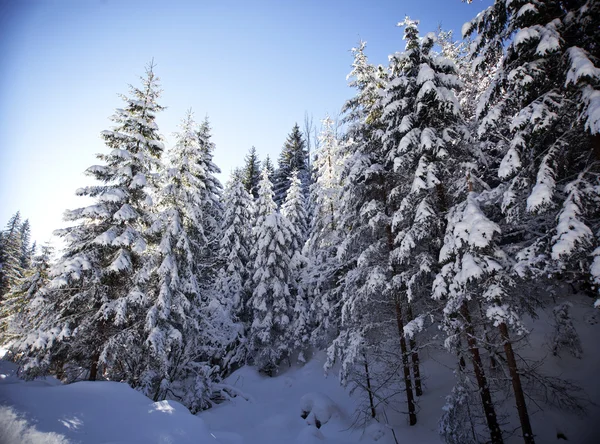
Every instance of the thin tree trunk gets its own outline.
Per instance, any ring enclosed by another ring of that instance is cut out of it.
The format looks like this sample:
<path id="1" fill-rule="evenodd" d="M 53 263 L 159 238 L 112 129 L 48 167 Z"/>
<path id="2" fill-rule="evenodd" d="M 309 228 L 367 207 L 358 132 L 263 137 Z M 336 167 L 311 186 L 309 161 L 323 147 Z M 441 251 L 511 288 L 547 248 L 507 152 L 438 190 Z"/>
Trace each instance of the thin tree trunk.
<path id="1" fill-rule="evenodd" d="M 506 323 L 500 323 L 499 328 L 503 342 L 504 348 L 511 377 L 514 395 L 523 435 L 524 442 L 527 444 L 533 444 L 535 443 L 526 404 L 523 390 L 513 348 L 509 338 L 508 329 Z"/>
<path id="2" fill-rule="evenodd" d="M 374 400 L 372 391 L 371 387 L 371 383 L 368 364 L 367 361 L 366 353 L 363 353 L 364 360 L 364 364 L 366 379 L 367 389 L 369 398 L 371 413 L 371 415 L 374 419 L 376 416 L 376 412 L 374 404 Z"/>
<path id="3" fill-rule="evenodd" d="M 419 354 L 418 354 L 416 341 L 413 336 L 409 340 L 410 350 L 411 348 L 411 356 L 413 372 L 414 379 L 415 385 L 415 392 L 416 396 L 422 396 L 423 393 L 422 388 L 420 373 L 420 365 Z M 413 320 L 414 319 L 411 306 L 409 302 L 407 309 L 407 312 L 409 320 Z"/>
<path id="4" fill-rule="evenodd" d="M 402 314 L 402 309 L 398 298 L 394 296 L 394 302 L 398 331 L 400 338 L 401 355 L 408 408 L 409 418 L 409 423 L 411 426 L 417 424 L 416 409 L 412 385 L 412 381 L 406 341 L 404 333 L 404 324 Z M 388 248 L 391 253 L 393 246 L 393 236 L 391 226 L 387 224 L 386 229 Z"/>
<path id="5" fill-rule="evenodd" d="M 400 303 L 396 299 L 395 306 L 396 316 L 399 334 L 404 377 L 409 415 L 409 424 L 414 425 L 417 423 L 416 410 L 414 399 L 409 363 L 406 341 L 404 334 L 404 328 Z"/>
<path id="6" fill-rule="evenodd" d="M 491 439 L 492 444 L 502 444 L 503 440 L 501 430 L 497 418 L 491 395 L 485 374 L 475 336 L 469 310 L 465 301 L 460 308 L 465 321 L 465 330 L 469 349 L 471 357 L 483 407 Z"/>
<path id="7" fill-rule="evenodd" d="M 485 326 L 482 326 L 484 332 L 484 336 L 486 341 L 486 344 L 484 348 L 486 349 L 489 355 L 490 362 L 490 366 L 493 370 L 497 367 L 497 363 L 494 356 L 494 352 L 491 347 L 491 341 L 488 332 L 487 328 Z M 480 309 L 480 314 L 482 318 L 485 318 L 483 310 L 483 308 L 480 302 L 478 300 L 479 311 Z"/>
<path id="8" fill-rule="evenodd" d="M 94 352 L 91 359 L 92 359 L 89 376 L 89 381 L 95 381 L 97 378 L 98 369 L 100 354 L 99 352 Z"/>

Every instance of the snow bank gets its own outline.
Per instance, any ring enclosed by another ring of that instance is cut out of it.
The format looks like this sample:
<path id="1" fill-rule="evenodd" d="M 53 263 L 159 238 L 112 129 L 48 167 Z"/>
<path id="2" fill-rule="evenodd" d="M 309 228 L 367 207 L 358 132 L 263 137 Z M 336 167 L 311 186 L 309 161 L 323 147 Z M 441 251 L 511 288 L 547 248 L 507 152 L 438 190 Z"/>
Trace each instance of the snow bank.
<path id="1" fill-rule="evenodd" d="M 315 392 L 303 396 L 300 401 L 301 417 L 306 420 L 308 425 L 315 425 L 318 429 L 324 424 L 328 423 L 332 416 L 339 414 L 340 410 L 336 403 L 331 400 L 326 394 Z"/>
<path id="2" fill-rule="evenodd" d="M 114 382 L 82 382 L 64 385 L 51 378 L 27 382 L 19 380 L 15 375 L 16 367 L 12 364 L 0 360 L 0 404 L 5 406 L 0 409 L 0 429 L 4 430 L 0 436 L 0 443 L 62 443 L 73 442 L 89 444 L 100 443 L 157 444 L 169 443 L 193 444 L 219 443 L 200 418 L 191 415 L 185 407 L 174 401 L 154 402 L 125 384 Z"/>

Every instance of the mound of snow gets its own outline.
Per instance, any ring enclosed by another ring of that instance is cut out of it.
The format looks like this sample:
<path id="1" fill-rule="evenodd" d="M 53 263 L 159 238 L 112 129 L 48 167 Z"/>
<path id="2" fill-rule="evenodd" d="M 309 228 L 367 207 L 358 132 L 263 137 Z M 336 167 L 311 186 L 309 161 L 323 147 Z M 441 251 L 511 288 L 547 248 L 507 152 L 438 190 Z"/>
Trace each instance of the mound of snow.
<path id="1" fill-rule="evenodd" d="M 306 419 L 308 424 L 314 425 L 318 428 L 327 423 L 333 415 L 338 413 L 340 410 L 336 403 L 330 399 L 327 395 L 317 392 L 309 393 L 303 396 L 300 401 L 301 415 L 302 418 Z"/>

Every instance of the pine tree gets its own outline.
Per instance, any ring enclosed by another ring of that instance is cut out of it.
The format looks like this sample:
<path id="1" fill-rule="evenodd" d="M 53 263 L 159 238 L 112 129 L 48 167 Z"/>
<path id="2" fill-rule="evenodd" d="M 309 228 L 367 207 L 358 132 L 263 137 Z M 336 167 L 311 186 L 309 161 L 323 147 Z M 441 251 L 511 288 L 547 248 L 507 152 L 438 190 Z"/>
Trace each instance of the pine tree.
<path id="1" fill-rule="evenodd" d="M 271 183 L 268 178 L 267 171 L 263 169 L 257 206 L 257 220 L 254 230 L 255 243 L 251 255 L 254 261 L 252 265 L 252 278 L 253 292 L 248 304 L 252 311 L 252 322 L 248 335 L 248 360 L 267 374 L 274 375 L 281 360 L 289 356 L 289 330 L 292 317 L 292 304 L 289 284 L 291 275 L 290 262 L 292 258 L 289 249 L 292 242 L 292 233 L 288 222 L 276 210 Z"/>
<path id="2" fill-rule="evenodd" d="M 269 179 L 273 184 L 275 180 L 275 169 L 269 155 L 268 154 L 262 164 L 262 168 L 266 169 Z"/>
<path id="3" fill-rule="evenodd" d="M 0 298 L 4 295 L 9 292 L 12 287 L 17 284 L 23 276 L 24 270 L 23 266 L 22 225 L 20 213 L 19 211 L 10 218 L 2 235 L 2 261 L 0 269 Z"/>
<path id="4" fill-rule="evenodd" d="M 275 201 L 279 207 L 283 203 L 290 185 L 290 179 L 293 171 L 297 171 L 302 184 L 303 194 L 308 195 L 309 176 L 308 165 L 308 155 L 305 141 L 298 125 L 299 124 L 295 124 L 284 145 L 280 155 L 274 183 Z"/>
<path id="5" fill-rule="evenodd" d="M 245 158 L 245 164 L 243 170 L 243 184 L 247 192 L 249 192 L 255 200 L 258 196 L 258 186 L 260 179 L 260 172 L 261 168 L 259 159 L 254 146 L 252 146 Z"/>
<path id="6" fill-rule="evenodd" d="M 130 86 L 130 97 L 122 96 L 126 108 L 116 110 L 111 119 L 115 124 L 114 128 L 101 133 L 109 152 L 97 156 L 102 164 L 89 167 L 85 173 L 97 179 L 101 184 L 78 189 L 76 194 L 93 198 L 96 202 L 89 206 L 66 212 L 65 219 L 77 224 L 56 232 L 66 243 L 64 253 L 50 273 L 51 281 L 41 292 L 42 316 L 35 331 L 13 344 L 24 370 L 31 376 L 46 372 L 52 368 L 62 368 L 65 363 L 79 374 L 78 366 L 88 370 L 88 379 L 94 380 L 103 374 L 112 379 L 136 380 L 141 370 L 139 362 L 126 362 L 121 358 L 129 348 L 139 348 L 140 337 L 130 327 L 143 319 L 142 307 L 147 303 L 147 295 L 143 293 L 144 276 L 142 259 L 148 245 L 144 233 L 153 221 L 151 210 L 153 204 L 151 196 L 155 174 L 159 167 L 163 146 L 155 120 L 156 113 L 163 109 L 156 101 L 160 95 L 157 77 L 149 65 L 140 88 Z"/>

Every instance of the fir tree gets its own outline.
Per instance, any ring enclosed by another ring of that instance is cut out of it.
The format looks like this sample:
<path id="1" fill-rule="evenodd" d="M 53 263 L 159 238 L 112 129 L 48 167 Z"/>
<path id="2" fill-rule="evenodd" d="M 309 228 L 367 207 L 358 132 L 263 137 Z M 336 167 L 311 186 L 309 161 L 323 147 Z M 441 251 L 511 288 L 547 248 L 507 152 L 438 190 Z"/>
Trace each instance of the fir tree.
<path id="1" fill-rule="evenodd" d="M 233 311 L 239 319 L 243 321 L 245 325 L 249 325 L 250 317 L 247 308 L 249 281 L 250 254 L 253 243 L 252 234 L 252 226 L 254 218 L 254 203 L 252 197 L 246 190 L 242 182 L 233 178 L 226 189 L 224 206 L 225 210 L 222 225 L 223 236 L 220 245 L 220 256 L 224 259 L 223 272 L 219 277 L 219 286 L 224 298 L 229 300 Z"/>
<path id="2" fill-rule="evenodd" d="M 31 230 L 29 221 L 28 219 L 23 222 L 20 228 L 20 241 L 21 245 L 20 262 L 21 268 L 25 271 L 31 267 L 32 255 L 31 234 Z"/>
<path id="3" fill-rule="evenodd" d="M 214 280 L 214 276 L 219 261 L 218 254 L 221 237 L 221 223 L 223 216 L 222 193 L 222 186 L 217 176 L 221 171 L 213 161 L 213 153 L 215 146 L 211 139 L 211 130 L 208 119 L 204 119 L 198 131 L 198 140 L 202 154 L 197 161 L 199 165 L 199 179 L 202 184 L 201 194 L 202 206 L 201 210 L 202 220 L 201 224 L 207 245 L 202 251 L 201 260 L 203 269 L 200 277 L 202 285 L 210 286 Z"/>
<path id="4" fill-rule="evenodd" d="M 304 348 L 308 342 L 309 322 L 309 304 L 304 283 L 304 274 L 307 265 L 307 261 L 302 252 L 307 233 L 306 201 L 302 192 L 298 172 L 294 171 L 291 176 L 290 185 L 285 201 L 282 206 L 281 213 L 288 223 L 290 234 L 290 243 L 287 247 L 290 255 L 290 283 L 291 297 L 295 299 L 291 326 L 290 330 L 293 348 Z"/>
<path id="5" fill-rule="evenodd" d="M 140 336 L 145 337 L 141 353 L 145 358 L 145 365 L 140 380 L 140 387 L 145 394 L 155 400 L 163 399 L 167 396 L 185 400 L 187 405 L 194 411 L 207 407 L 210 403 L 210 383 L 216 372 L 211 365 L 234 339 L 227 337 L 211 337 L 214 330 L 206 327 L 212 325 L 205 308 L 212 304 L 210 293 L 200 285 L 199 279 L 206 269 L 203 259 L 206 255 L 205 250 L 210 248 L 210 226 L 205 227 L 206 222 L 211 223 L 211 219 L 205 219 L 207 176 L 205 156 L 206 142 L 193 119 L 193 115 L 190 110 L 181 125 L 181 131 L 176 134 L 176 145 L 170 153 L 170 166 L 164 174 L 164 184 L 158 196 L 159 213 L 149 232 L 156 247 L 144 256 L 149 277 L 144 287 L 147 300 L 144 329 Z M 210 315 L 219 308 L 219 304 L 213 304 Z M 221 333 L 225 332 L 227 326 L 223 326 Z M 219 315 L 220 321 L 227 317 Z"/>
<path id="6" fill-rule="evenodd" d="M 506 46 L 506 55 L 478 107 L 479 133 L 481 138 L 496 147 L 500 161 L 494 166 L 503 189 L 501 208 L 506 220 L 503 232 L 514 233 L 513 243 L 521 246 L 521 253 L 516 256 L 518 270 L 532 274 L 555 272 L 575 283 L 585 280 L 586 275 L 595 280 L 594 249 L 597 245 L 599 196 L 594 185 L 598 171 L 600 122 L 596 111 L 600 102 L 600 71 L 598 67 L 597 26 L 600 15 L 600 5 L 593 1 L 519 1 L 509 2 L 497 1 L 462 29 L 465 35 L 477 34 L 473 47 L 473 57 L 480 69 L 487 69 Z"/>
<path id="7" fill-rule="evenodd" d="M 156 101 L 159 97 L 158 80 L 151 65 L 147 70 L 141 88 L 130 87 L 130 97 L 122 96 L 126 108 L 117 110 L 111 118 L 116 127 L 101 133 L 109 152 L 97 156 L 103 163 L 86 169 L 86 173 L 101 183 L 79 189 L 76 194 L 93 198 L 96 202 L 89 206 L 66 212 L 65 219 L 77 224 L 57 232 L 66 242 L 64 254 L 50 272 L 51 280 L 41 293 L 42 315 L 34 332 L 16 342 L 13 346 L 25 371 L 30 375 L 45 373 L 52 367 L 61 369 L 65 363 L 86 369 L 89 380 L 96 380 L 102 373 L 111 378 L 133 380 L 139 376 L 140 367 L 138 362 L 125 362 L 120 358 L 129 347 L 138 348 L 140 339 L 130 327 L 145 317 L 142 308 L 148 300 L 143 290 L 142 258 L 147 246 L 144 232 L 153 221 L 151 210 L 153 203 L 151 197 L 154 172 L 158 170 L 163 147 L 155 120 L 156 113 L 163 109 Z"/>
<path id="8" fill-rule="evenodd" d="M 316 154 L 313 164 L 315 178 L 310 190 L 313 209 L 308 239 L 304 248 L 304 254 L 308 259 L 308 267 L 306 273 L 306 281 L 307 291 L 311 301 L 311 321 L 314 325 L 313 341 L 319 345 L 327 342 L 335 331 L 339 317 L 336 308 L 339 298 L 338 284 L 339 272 L 339 263 L 337 259 L 337 248 L 343 235 L 340 225 L 339 203 L 342 187 L 342 170 L 343 162 L 342 145 L 334 134 L 333 121 L 328 116 L 323 122 L 323 128 L 319 136 L 319 150 Z"/>
<path id="9" fill-rule="evenodd" d="M 245 158 L 245 164 L 243 168 L 243 184 L 247 192 L 251 194 L 255 200 L 258 196 L 258 186 L 260 179 L 260 172 L 261 168 L 259 159 L 254 146 L 252 146 Z"/>
<path id="10" fill-rule="evenodd" d="M 54 249 L 48 244 L 43 246 L 39 255 L 33 257 L 31 269 L 26 274 L 12 289 L 6 296 L 0 308 L 0 329 L 2 333 L 0 337 L 0 343 L 9 344 L 13 340 L 27 334 L 36 324 L 39 315 L 38 310 L 39 303 L 36 300 L 36 296 L 41 289 L 48 283 L 49 279 L 48 275 Z"/>
<path id="11" fill-rule="evenodd" d="M 2 235 L 2 261 L 0 269 L 0 297 L 7 293 L 23 276 L 24 271 L 23 264 L 22 225 L 20 212 L 17 212 L 10 218 Z"/>
<path id="12" fill-rule="evenodd" d="M 252 279 L 253 291 L 248 304 L 252 311 L 252 322 L 248 335 L 248 360 L 270 376 L 274 374 L 281 360 L 289 356 L 289 332 L 292 316 L 292 303 L 289 285 L 291 274 L 290 266 L 291 256 L 289 249 L 292 242 L 292 233 L 288 221 L 277 213 L 273 197 L 272 186 L 268 178 L 267 171 L 263 169 L 257 208 L 258 217 L 254 230 L 255 243 L 253 249 Z"/>
<path id="13" fill-rule="evenodd" d="M 268 154 L 262 164 L 262 168 L 266 169 L 267 170 L 267 174 L 271 182 L 274 183 L 275 178 L 275 174 L 276 172 L 273 164 L 271 160 L 269 155 Z"/>
<path id="14" fill-rule="evenodd" d="M 308 164 L 308 155 L 305 141 L 300 130 L 299 126 L 295 124 L 284 145 L 280 155 L 274 183 L 275 201 L 279 206 L 283 203 L 290 185 L 290 179 L 293 171 L 297 171 L 302 184 L 303 193 L 308 194 L 309 177 Z"/>

